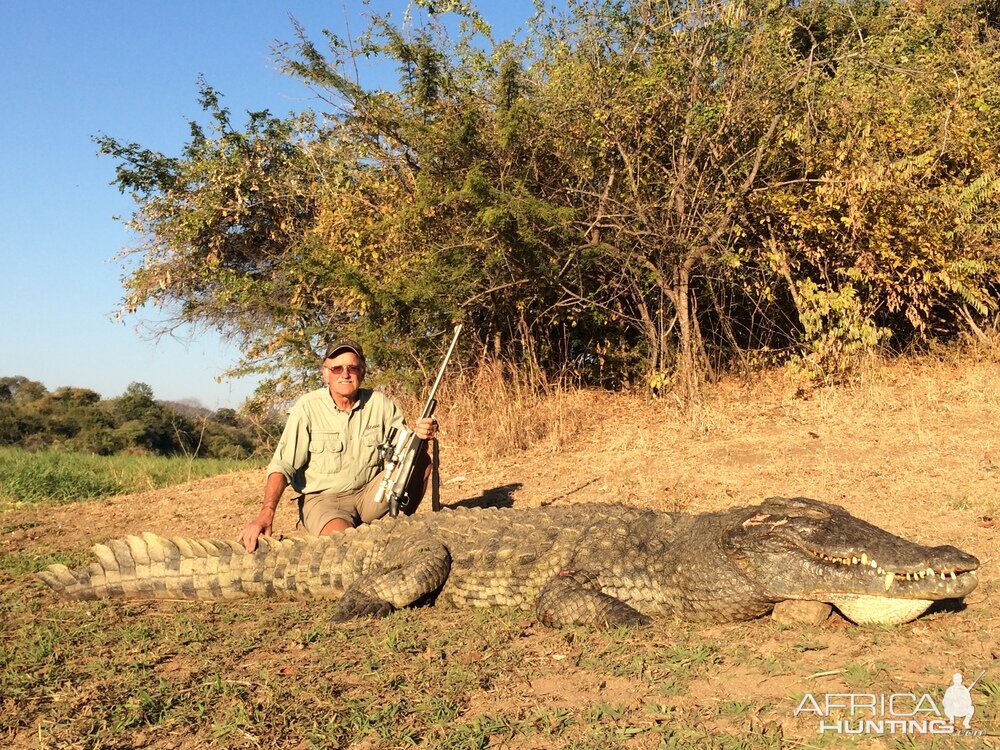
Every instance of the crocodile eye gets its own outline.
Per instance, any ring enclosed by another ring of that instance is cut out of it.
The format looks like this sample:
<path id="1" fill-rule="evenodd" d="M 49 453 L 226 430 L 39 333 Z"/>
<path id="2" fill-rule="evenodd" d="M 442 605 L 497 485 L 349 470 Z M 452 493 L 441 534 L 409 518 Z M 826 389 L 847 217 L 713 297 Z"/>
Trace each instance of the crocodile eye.
<path id="1" fill-rule="evenodd" d="M 762 504 L 761 509 L 773 515 L 787 518 L 793 520 L 798 518 L 820 520 L 828 519 L 832 517 L 831 509 L 821 503 L 805 498 L 794 498 L 770 497 Z"/>
<path id="2" fill-rule="evenodd" d="M 833 516 L 827 509 L 815 505 L 799 502 L 792 502 L 786 510 L 786 515 L 790 518 L 794 518 L 817 519 L 822 520 L 829 519 Z"/>

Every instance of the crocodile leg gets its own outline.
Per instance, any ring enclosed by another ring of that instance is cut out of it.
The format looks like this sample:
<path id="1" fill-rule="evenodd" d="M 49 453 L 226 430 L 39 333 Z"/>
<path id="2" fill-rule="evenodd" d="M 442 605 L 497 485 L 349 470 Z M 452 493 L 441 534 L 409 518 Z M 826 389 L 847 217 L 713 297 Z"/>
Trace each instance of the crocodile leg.
<path id="1" fill-rule="evenodd" d="M 610 628 L 625 626 L 630 627 L 648 625 L 651 619 L 624 602 L 601 591 L 596 575 L 585 571 L 565 570 L 559 572 L 543 589 L 537 600 L 536 613 L 544 625 L 555 627 L 578 624 Z"/>
<path id="2" fill-rule="evenodd" d="M 353 581 L 340 599 L 332 619 L 335 623 L 366 616 L 384 617 L 396 609 L 411 605 L 423 597 L 434 593 L 442 587 L 447 579 L 451 568 L 451 557 L 447 548 L 432 538 L 417 538 L 398 545 L 388 545 L 382 556 L 383 564 L 363 574 Z"/>

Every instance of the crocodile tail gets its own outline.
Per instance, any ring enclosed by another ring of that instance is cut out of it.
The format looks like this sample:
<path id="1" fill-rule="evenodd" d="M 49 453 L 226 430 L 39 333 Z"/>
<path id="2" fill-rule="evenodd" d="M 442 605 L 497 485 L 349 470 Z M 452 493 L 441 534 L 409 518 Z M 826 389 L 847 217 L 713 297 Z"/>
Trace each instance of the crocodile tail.
<path id="1" fill-rule="evenodd" d="M 249 554 L 239 542 L 162 537 L 148 533 L 92 546 L 96 561 L 75 570 L 60 564 L 51 565 L 38 573 L 39 578 L 65 598 L 84 600 L 103 598 L 228 600 L 250 596 L 299 595 L 320 598 L 338 597 L 343 591 L 344 583 L 339 572 L 343 550 L 326 538 L 280 540 L 262 537 L 255 552 Z"/>

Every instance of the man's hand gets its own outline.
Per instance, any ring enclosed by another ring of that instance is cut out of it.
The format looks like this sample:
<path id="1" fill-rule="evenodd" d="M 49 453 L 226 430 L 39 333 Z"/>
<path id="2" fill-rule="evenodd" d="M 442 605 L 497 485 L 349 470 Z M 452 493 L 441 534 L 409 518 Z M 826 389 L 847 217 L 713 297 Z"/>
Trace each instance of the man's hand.
<path id="1" fill-rule="evenodd" d="M 420 439 L 426 441 L 432 439 L 437 435 L 438 429 L 437 420 L 433 417 L 426 417 L 417 420 L 414 425 L 414 434 Z"/>
<path id="2" fill-rule="evenodd" d="M 282 494 L 288 485 L 286 477 L 281 472 L 272 472 L 267 477 L 265 484 L 263 507 L 257 517 L 248 523 L 244 529 L 240 538 L 248 552 L 252 552 L 256 549 L 258 538 L 262 535 L 271 535 L 274 515 Z"/>
<path id="3" fill-rule="evenodd" d="M 262 512 L 260 515 L 248 523 L 245 527 L 240 538 L 248 552 L 252 552 L 256 549 L 258 538 L 262 535 L 271 535 L 273 519 L 273 514 L 269 515 Z"/>

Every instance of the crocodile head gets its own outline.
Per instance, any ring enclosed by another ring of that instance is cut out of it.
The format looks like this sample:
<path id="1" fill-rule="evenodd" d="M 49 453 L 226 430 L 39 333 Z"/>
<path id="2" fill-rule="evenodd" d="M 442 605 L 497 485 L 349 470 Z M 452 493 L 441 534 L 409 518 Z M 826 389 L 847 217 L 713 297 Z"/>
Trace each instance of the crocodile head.
<path id="1" fill-rule="evenodd" d="M 754 508 L 744 509 L 723 537 L 723 547 L 745 574 L 776 601 L 791 600 L 823 601 L 834 605 L 849 619 L 858 623 L 902 623 L 918 617 L 936 600 L 966 597 L 977 585 L 978 559 L 952 546 L 929 547 L 913 543 L 855 517 L 836 506 L 804 498 L 770 498 Z"/>

